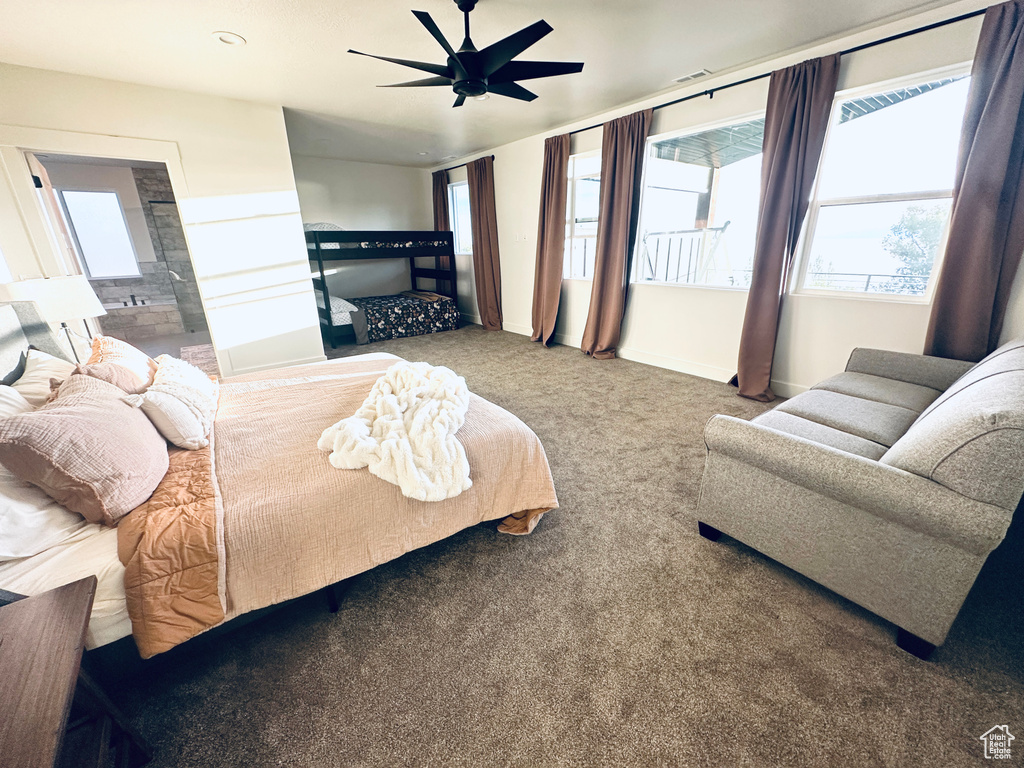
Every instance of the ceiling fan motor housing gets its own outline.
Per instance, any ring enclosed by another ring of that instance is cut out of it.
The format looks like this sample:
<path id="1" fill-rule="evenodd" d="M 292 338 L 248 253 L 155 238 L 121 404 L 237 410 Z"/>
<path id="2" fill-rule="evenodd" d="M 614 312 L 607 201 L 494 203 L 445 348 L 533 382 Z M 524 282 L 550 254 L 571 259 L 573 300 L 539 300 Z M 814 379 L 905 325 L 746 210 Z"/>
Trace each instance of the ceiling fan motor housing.
<path id="1" fill-rule="evenodd" d="M 479 52 L 470 38 L 469 12 L 473 10 L 478 0 L 453 0 L 464 15 L 464 39 L 459 51 L 455 50 L 427 12 L 414 10 L 413 14 L 448 54 L 446 67 L 430 63 L 366 54 L 350 49 L 350 53 L 368 56 L 430 73 L 433 77 L 391 85 L 385 87 L 413 87 L 450 86 L 458 96 L 453 106 L 461 107 L 467 98 L 473 98 L 492 93 L 523 101 L 531 101 L 537 98 L 536 94 L 519 85 L 516 81 L 549 77 L 580 72 L 584 63 L 576 62 L 516 61 L 517 56 L 552 31 L 551 26 L 541 20 L 488 46 Z"/>
<path id="2" fill-rule="evenodd" d="M 448 64 L 456 74 L 456 78 L 451 85 L 455 93 L 471 98 L 483 95 L 488 92 L 488 86 L 485 78 L 483 77 L 477 62 L 477 52 L 468 37 L 459 51 L 459 59 L 449 57 Z"/>

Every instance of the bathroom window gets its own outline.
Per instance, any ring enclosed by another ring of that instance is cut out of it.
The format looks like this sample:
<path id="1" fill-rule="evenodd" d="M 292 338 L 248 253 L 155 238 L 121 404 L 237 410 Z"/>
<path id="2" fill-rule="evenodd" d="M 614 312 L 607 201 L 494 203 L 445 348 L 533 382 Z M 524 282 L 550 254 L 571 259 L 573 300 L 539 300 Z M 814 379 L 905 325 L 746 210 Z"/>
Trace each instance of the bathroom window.
<path id="1" fill-rule="evenodd" d="M 103 279 L 139 277 L 141 272 L 122 207 L 116 191 L 83 191 L 64 189 L 58 192 L 64 215 L 83 269 L 90 279 Z"/>

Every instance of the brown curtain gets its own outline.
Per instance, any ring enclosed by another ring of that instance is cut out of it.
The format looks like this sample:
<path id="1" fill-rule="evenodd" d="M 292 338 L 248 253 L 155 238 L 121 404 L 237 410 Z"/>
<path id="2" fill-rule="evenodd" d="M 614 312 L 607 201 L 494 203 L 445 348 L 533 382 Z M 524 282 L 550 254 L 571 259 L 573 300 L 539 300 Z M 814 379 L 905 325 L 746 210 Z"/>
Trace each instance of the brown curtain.
<path id="1" fill-rule="evenodd" d="M 810 195 L 824 143 L 839 73 L 840 54 L 807 61 L 771 74 L 765 121 L 759 214 L 751 287 L 748 296 L 739 350 L 738 372 L 731 382 L 739 387 L 739 395 L 768 403 L 776 397 L 769 387 L 782 301 L 799 235 L 809 203 Z"/>
<path id="2" fill-rule="evenodd" d="M 488 156 L 471 162 L 467 166 L 471 216 L 474 267 L 478 307 L 483 327 L 488 330 L 502 330 L 501 285 L 493 173 L 493 156 Z"/>
<path id="3" fill-rule="evenodd" d="M 432 173 L 432 186 L 434 231 L 450 231 L 450 224 L 448 204 L 448 186 L 449 182 L 447 169 Z"/>
<path id="4" fill-rule="evenodd" d="M 545 142 L 538 233 L 538 240 L 532 313 L 533 341 L 541 341 L 545 346 L 549 345 L 554 333 L 558 310 L 563 270 L 566 223 L 568 161 L 570 152 L 570 134 L 565 134 L 549 138 Z"/>
<path id="5" fill-rule="evenodd" d="M 977 362 L 998 345 L 1011 288 L 1024 250 L 1024 3 L 1017 0 L 990 7 L 986 13 L 972 69 L 972 79 L 962 132 L 949 235 L 926 339 L 925 354 Z"/>
<path id="6" fill-rule="evenodd" d="M 433 209 L 434 231 L 450 231 L 450 226 L 448 203 L 448 173 L 446 169 L 432 173 L 432 189 Z M 435 280 L 435 289 L 439 292 L 448 295 L 452 294 L 450 281 L 444 280 Z M 435 260 L 435 269 L 447 270 L 449 266 L 449 258 L 445 256 L 437 256 Z"/>
<path id="7" fill-rule="evenodd" d="M 619 342 L 629 283 L 629 270 L 639 211 L 639 188 L 647 138 L 653 114 L 652 108 L 606 122 L 603 129 L 598 228 L 595 252 L 595 269 L 589 311 L 580 349 L 597 359 L 613 359 Z"/>

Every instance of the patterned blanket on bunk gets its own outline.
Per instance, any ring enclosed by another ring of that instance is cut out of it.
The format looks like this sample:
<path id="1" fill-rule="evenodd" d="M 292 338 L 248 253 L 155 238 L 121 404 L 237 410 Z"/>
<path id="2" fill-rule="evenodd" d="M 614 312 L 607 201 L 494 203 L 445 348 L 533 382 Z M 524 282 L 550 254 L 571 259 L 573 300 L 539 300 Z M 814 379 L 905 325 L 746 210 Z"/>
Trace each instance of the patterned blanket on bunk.
<path id="1" fill-rule="evenodd" d="M 452 299 L 444 297 L 436 301 L 428 301 L 400 294 L 350 299 L 350 301 L 364 311 L 366 329 L 366 342 L 358 338 L 360 329 L 356 329 L 359 344 L 458 329 L 460 320 L 460 315 L 457 305 Z"/>

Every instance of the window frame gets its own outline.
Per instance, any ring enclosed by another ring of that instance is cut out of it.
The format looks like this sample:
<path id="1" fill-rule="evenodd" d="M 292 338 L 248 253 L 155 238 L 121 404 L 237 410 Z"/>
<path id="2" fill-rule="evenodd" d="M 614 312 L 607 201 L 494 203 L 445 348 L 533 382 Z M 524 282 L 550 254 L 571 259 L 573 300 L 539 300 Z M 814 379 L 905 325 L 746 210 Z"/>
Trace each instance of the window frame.
<path id="1" fill-rule="evenodd" d="M 459 220 L 457 216 L 457 207 L 455 203 L 455 189 L 458 187 L 466 187 L 468 196 L 468 180 L 463 180 L 448 183 L 447 187 L 449 214 L 449 222 L 453 235 L 453 251 L 456 256 L 472 256 L 472 221 L 469 222 L 470 234 L 470 251 L 463 252 L 458 250 L 459 240 L 458 233 L 456 226 Z"/>
<path id="2" fill-rule="evenodd" d="M 631 273 L 629 279 L 631 285 L 667 286 L 692 289 L 719 290 L 733 292 L 749 292 L 749 287 L 714 285 L 699 283 L 688 283 L 653 280 L 638 280 L 642 242 L 639 229 L 647 187 L 648 161 L 651 157 L 650 146 L 660 141 L 694 135 L 704 132 L 765 117 L 765 109 L 760 109 L 666 132 L 648 137 L 645 146 L 641 185 L 641 194 L 638 210 L 637 233 L 633 248 Z"/>
<path id="3" fill-rule="evenodd" d="M 76 187 L 55 187 L 54 191 L 59 203 L 64 222 L 72 239 L 76 254 L 83 272 L 89 281 L 98 281 L 124 279 L 140 279 L 144 278 L 137 250 L 120 196 L 116 189 L 105 187 L 80 188 Z M 138 271 L 134 274 L 114 275 L 98 277 L 93 276 L 71 215 L 64 197 L 64 192 L 93 193 L 106 193 L 113 194 L 117 203 L 130 248 Z"/>
<path id="4" fill-rule="evenodd" d="M 585 282 L 593 282 L 593 275 L 580 277 L 571 276 L 571 244 L 577 236 L 575 231 L 577 220 L 575 215 L 576 191 L 576 184 L 579 179 L 597 179 L 599 185 L 601 176 L 600 167 L 596 174 L 586 174 L 578 177 L 572 174 L 577 159 L 601 158 L 601 148 L 570 154 L 567 170 L 567 200 L 565 220 L 566 231 L 563 258 L 563 281 L 570 280 Z M 595 224 L 600 225 L 600 207 L 597 216 L 593 220 Z M 566 262 L 569 258 L 569 270 L 570 276 L 566 277 Z M 596 233 L 595 235 L 595 251 L 596 249 Z"/>
<path id="5" fill-rule="evenodd" d="M 939 246 L 924 292 L 919 295 L 829 289 L 804 287 L 813 255 L 812 251 L 815 233 L 822 208 L 850 205 L 893 202 L 911 202 L 952 199 L 954 189 L 930 190 L 829 198 L 823 200 L 819 195 L 823 168 L 833 132 L 838 124 L 837 113 L 842 103 L 858 96 L 868 96 L 958 75 L 971 76 L 971 63 L 967 62 L 842 90 L 836 93 L 829 116 L 829 123 L 807 211 L 797 247 L 797 268 L 792 270 L 788 292 L 793 295 L 902 303 L 914 305 L 931 305 L 945 255 L 945 246 L 949 233 L 949 217 L 947 216 Z"/>

